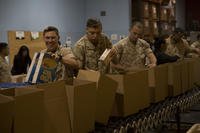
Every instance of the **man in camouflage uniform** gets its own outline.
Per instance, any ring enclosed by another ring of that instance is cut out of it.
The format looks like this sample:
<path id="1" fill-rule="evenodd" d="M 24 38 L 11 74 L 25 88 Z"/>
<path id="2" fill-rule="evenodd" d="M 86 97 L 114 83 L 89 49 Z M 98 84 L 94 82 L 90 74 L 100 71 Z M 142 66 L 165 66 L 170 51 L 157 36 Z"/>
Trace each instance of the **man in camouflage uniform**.
<path id="1" fill-rule="evenodd" d="M 59 37 L 59 32 L 57 28 L 52 26 L 50 26 L 43 30 L 43 36 L 47 49 L 40 51 L 42 52 L 51 54 L 52 56 L 60 61 L 59 64 L 59 66 L 57 72 L 58 76 L 57 80 L 66 79 L 67 81 L 71 81 L 73 77 L 73 69 L 77 69 L 78 67 L 78 63 L 75 57 L 72 52 L 71 48 L 68 48 L 60 46 L 59 41 L 60 35 Z"/>
<path id="2" fill-rule="evenodd" d="M 113 59 L 112 62 L 112 72 L 115 73 L 121 73 L 129 71 L 132 71 L 136 69 L 139 69 L 147 67 L 152 67 L 156 66 L 156 59 L 151 49 L 149 44 L 146 41 L 139 38 L 141 36 L 143 27 L 142 28 L 142 24 L 140 22 L 136 22 L 130 27 L 129 36 L 120 41 L 116 44 L 115 44 L 113 49 L 115 49 L 117 54 L 116 55 Z M 148 63 L 147 61 L 148 59 Z"/>
<path id="3" fill-rule="evenodd" d="M 107 72 L 108 67 L 106 65 L 99 61 L 100 56 L 102 55 L 106 48 L 112 48 L 112 44 L 109 40 L 102 32 L 102 25 L 100 21 L 96 19 L 91 18 L 89 19 L 88 19 L 86 27 L 87 27 L 86 31 L 86 35 L 83 36 L 75 45 L 74 50 L 73 48 L 74 55 L 78 58 L 79 62 L 79 68 L 82 69 L 99 71 L 104 72 L 102 73 Z"/>
<path id="4" fill-rule="evenodd" d="M 176 28 L 173 33 L 170 37 L 166 39 L 166 43 L 163 48 L 165 53 L 171 56 L 179 56 L 182 60 L 185 56 L 186 58 L 189 53 L 195 53 L 200 54 L 200 51 L 198 49 L 190 47 L 186 40 L 182 39 L 183 31 L 182 29 L 178 28 Z"/>
<path id="5" fill-rule="evenodd" d="M 197 40 L 193 43 L 191 45 L 192 48 L 195 48 L 200 49 L 200 34 L 197 35 Z"/>
<path id="6" fill-rule="evenodd" d="M 1 83 L 11 82 L 11 75 L 10 68 L 6 61 L 5 57 L 8 56 L 9 52 L 8 48 L 8 44 L 6 43 L 0 43 L 0 83 Z"/>

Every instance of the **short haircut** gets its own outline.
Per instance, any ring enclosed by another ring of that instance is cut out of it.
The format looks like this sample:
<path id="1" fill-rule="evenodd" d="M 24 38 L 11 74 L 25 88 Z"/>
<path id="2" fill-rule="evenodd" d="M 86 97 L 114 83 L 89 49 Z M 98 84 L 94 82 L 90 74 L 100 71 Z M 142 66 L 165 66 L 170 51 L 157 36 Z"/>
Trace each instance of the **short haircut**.
<path id="1" fill-rule="evenodd" d="M 102 24 L 99 19 L 95 18 L 90 18 L 87 20 L 86 27 L 89 28 L 102 28 Z"/>
<path id="2" fill-rule="evenodd" d="M 6 48 L 7 46 L 8 48 L 8 44 L 4 42 L 0 42 L 0 52 L 2 52 L 2 50 Z"/>
<path id="3" fill-rule="evenodd" d="M 135 26 L 141 29 L 143 28 L 143 24 L 139 21 L 134 21 L 131 25 L 129 29 L 130 30 Z"/>
<path id="4" fill-rule="evenodd" d="M 54 31 L 59 37 L 59 32 L 57 28 L 53 26 L 50 26 L 46 27 L 43 31 L 43 35 L 44 35 L 48 32 Z"/>

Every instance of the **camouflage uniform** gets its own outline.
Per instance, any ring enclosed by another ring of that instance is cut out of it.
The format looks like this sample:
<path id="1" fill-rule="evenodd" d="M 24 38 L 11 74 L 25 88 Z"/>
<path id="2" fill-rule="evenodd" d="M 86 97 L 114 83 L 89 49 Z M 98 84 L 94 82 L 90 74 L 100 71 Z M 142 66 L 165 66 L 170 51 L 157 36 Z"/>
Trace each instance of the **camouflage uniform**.
<path id="1" fill-rule="evenodd" d="M 55 80 L 62 80 L 64 79 L 70 82 L 73 78 L 74 74 L 73 76 L 73 68 L 72 68 L 68 66 L 66 66 L 60 62 L 59 62 L 58 66 L 57 71 L 58 78 Z M 71 48 L 67 47 L 68 48 L 59 46 L 56 52 L 54 53 L 53 54 L 58 55 L 60 55 L 64 57 L 65 56 L 67 56 L 71 58 L 75 58 L 75 57 L 72 52 Z M 40 51 L 42 52 L 51 54 L 53 53 L 52 52 L 48 52 L 46 48 L 45 50 Z"/>
<path id="2" fill-rule="evenodd" d="M 194 41 L 196 42 L 192 43 L 191 47 L 200 49 L 200 41 Z"/>
<path id="3" fill-rule="evenodd" d="M 98 71 L 98 70 L 102 72 L 106 72 L 107 70 L 107 66 L 106 66 L 101 62 L 99 62 L 99 59 L 101 55 L 102 55 L 106 48 L 112 48 L 112 44 L 107 37 L 103 34 L 101 34 L 98 44 L 95 46 L 89 41 L 86 35 L 81 38 L 75 45 L 74 49 L 73 50 L 74 54 L 78 59 L 80 61 L 79 63 L 79 67 L 82 69 L 86 69 Z"/>
<path id="4" fill-rule="evenodd" d="M 3 59 L 0 55 L 0 83 L 11 82 L 11 75 L 10 68 L 5 59 Z"/>
<path id="5" fill-rule="evenodd" d="M 164 50 L 165 53 L 171 56 L 175 56 L 176 55 L 180 57 L 180 58 L 184 58 L 187 54 L 188 53 L 192 50 L 186 40 L 182 39 L 181 40 L 181 41 L 175 44 L 171 38 L 172 37 L 170 37 L 166 39 L 166 42 Z"/>
<path id="6" fill-rule="evenodd" d="M 143 68 L 145 67 L 146 59 L 147 55 L 151 53 L 152 53 L 152 51 L 149 44 L 144 40 L 140 39 L 137 40 L 136 44 L 133 44 L 129 39 L 129 37 L 127 37 L 122 40 L 121 40 L 116 44 L 114 46 L 115 50 L 116 48 L 117 53 L 116 57 L 114 62 L 115 62 L 125 68 L 125 69 L 128 68 L 138 69 Z M 112 72 L 115 73 L 116 73 L 117 70 L 112 69 Z"/>

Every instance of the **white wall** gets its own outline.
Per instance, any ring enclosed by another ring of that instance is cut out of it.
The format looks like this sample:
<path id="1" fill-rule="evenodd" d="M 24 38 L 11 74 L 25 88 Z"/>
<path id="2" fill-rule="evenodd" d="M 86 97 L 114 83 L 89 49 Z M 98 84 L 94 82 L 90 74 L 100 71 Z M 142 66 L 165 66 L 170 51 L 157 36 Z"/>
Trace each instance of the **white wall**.
<path id="1" fill-rule="evenodd" d="M 110 36 L 111 34 L 115 33 L 119 35 L 127 35 L 130 23 L 131 13 L 131 0 L 86 0 L 86 19 L 90 17 L 95 17 L 100 18 L 100 19 L 102 23 L 104 32 Z M 102 11 L 106 11 L 106 16 L 100 16 L 100 12 Z"/>
<path id="2" fill-rule="evenodd" d="M 10 30 L 25 30 L 42 31 L 46 26 L 51 25 L 58 27 L 60 31 L 61 37 L 61 41 L 65 43 L 66 35 L 67 34 L 71 34 L 73 42 L 75 42 L 82 35 L 84 30 L 85 16 L 85 1 L 83 0 L 0 0 L 0 40 L 3 41 L 7 41 L 7 31 Z"/>

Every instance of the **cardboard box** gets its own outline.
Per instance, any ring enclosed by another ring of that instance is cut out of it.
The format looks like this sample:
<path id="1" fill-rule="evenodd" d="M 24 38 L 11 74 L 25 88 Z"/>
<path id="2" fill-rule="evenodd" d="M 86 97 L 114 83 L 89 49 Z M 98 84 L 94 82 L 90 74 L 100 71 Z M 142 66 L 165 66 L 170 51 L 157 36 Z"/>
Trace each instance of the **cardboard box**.
<path id="1" fill-rule="evenodd" d="M 180 66 L 181 68 L 180 62 L 174 62 L 176 63 L 171 63 L 167 66 L 169 66 L 168 69 L 168 78 L 169 92 L 169 96 L 176 96 L 180 94 L 181 94 L 182 91 L 181 86 L 181 71 Z"/>
<path id="2" fill-rule="evenodd" d="M 143 13 L 142 16 L 143 14 L 143 18 L 149 18 L 149 4 L 150 3 L 146 2 L 141 3 L 143 4 L 143 7 L 141 12 Z"/>
<path id="3" fill-rule="evenodd" d="M 66 93 L 65 82 L 63 81 L 59 81 L 52 83 L 48 83 L 32 86 L 33 87 L 44 91 L 44 104 L 45 112 L 44 116 L 45 128 L 43 133 L 70 133 L 71 131 L 70 119 L 69 112 L 68 101 Z"/>
<path id="4" fill-rule="evenodd" d="M 26 74 L 21 74 L 23 75 L 16 75 L 11 77 L 11 82 L 17 83 L 21 83 L 25 82 Z"/>
<path id="5" fill-rule="evenodd" d="M 64 79 L 64 75 L 65 73 L 62 69 L 60 70 L 59 66 L 59 61 L 51 56 L 51 55 L 47 53 L 43 53 L 42 52 L 38 53 L 35 53 L 35 54 L 31 63 L 28 73 L 27 72 L 26 82 L 35 83 L 46 83 L 53 82 L 55 81 Z"/>
<path id="6" fill-rule="evenodd" d="M 107 124 L 110 114 L 111 116 L 112 109 L 114 102 L 115 95 L 117 87 L 117 82 L 116 82 L 110 78 L 106 75 L 101 75 L 100 72 L 95 71 L 91 71 L 79 70 L 79 73 L 77 78 L 82 80 L 86 80 L 96 82 L 96 94 L 97 92 L 96 101 L 96 107 L 95 120 L 98 122 L 105 124 Z"/>
<path id="7" fill-rule="evenodd" d="M 187 60 L 183 60 L 180 64 L 181 74 L 181 85 L 182 93 L 186 92 L 189 88 L 189 74 L 188 61 Z"/>
<path id="8" fill-rule="evenodd" d="M 164 21 L 168 21 L 167 20 L 168 13 L 166 8 L 161 8 L 160 20 Z"/>
<path id="9" fill-rule="evenodd" d="M 194 58 L 194 82 L 198 84 L 199 86 L 200 84 L 200 58 Z"/>
<path id="10" fill-rule="evenodd" d="M 144 30 L 144 34 L 147 35 L 149 35 L 150 31 L 150 23 L 148 19 L 143 19 Z"/>
<path id="11" fill-rule="evenodd" d="M 187 59 L 188 63 L 188 77 L 189 75 L 188 80 L 188 84 L 189 88 L 187 89 L 190 89 L 194 87 L 195 79 L 195 68 L 194 70 L 195 60 L 193 59 Z"/>
<path id="12" fill-rule="evenodd" d="M 113 115 L 118 116 L 127 116 L 136 113 L 140 110 L 145 108 L 149 106 L 150 102 L 150 99 L 148 83 L 148 70 L 139 70 L 134 72 L 133 72 L 122 75 L 109 75 L 112 79 L 118 82 L 118 87 L 113 110 Z"/>
<path id="13" fill-rule="evenodd" d="M 111 53 L 111 49 L 107 49 L 109 48 L 105 49 L 105 50 L 101 56 L 100 56 L 99 60 L 103 62 L 105 63 L 103 64 L 109 64 L 112 59 L 113 54 Z"/>
<path id="14" fill-rule="evenodd" d="M 94 130 L 95 119 L 95 115 L 96 97 L 96 92 L 95 87 L 96 89 L 96 83 L 94 82 L 84 81 L 76 79 L 75 78 L 73 85 L 66 85 L 66 91 L 68 98 L 69 107 L 70 111 L 70 118 L 71 122 L 72 130 L 73 133 L 86 133 L 91 131 Z"/>
<path id="15" fill-rule="evenodd" d="M 157 21 L 151 21 L 150 23 L 151 27 L 151 31 L 153 34 L 154 35 L 158 35 L 159 34 L 158 29 L 158 25 Z"/>
<path id="16" fill-rule="evenodd" d="M 200 133 L 200 124 L 195 124 L 186 132 L 189 133 Z"/>
<path id="17" fill-rule="evenodd" d="M 12 127 L 14 115 L 14 99 L 11 97 L 5 96 L 0 94 L 0 132 L 3 133 L 11 133 L 12 131 Z"/>
<path id="18" fill-rule="evenodd" d="M 10 89 L 0 90 L 0 93 L 7 96 L 10 96 L 15 99 L 14 110 L 14 130 L 13 128 L 14 133 L 44 133 L 44 116 L 44 104 L 43 102 L 44 94 L 42 90 L 30 89 L 24 88 L 20 88 L 14 89 L 16 88 L 14 88 Z"/>
<path id="19" fill-rule="evenodd" d="M 151 9 L 150 10 L 151 14 L 151 18 L 154 19 L 158 19 L 157 14 L 157 10 L 156 5 L 152 4 L 150 7 Z"/>
<path id="20" fill-rule="evenodd" d="M 153 103 L 158 102 L 165 99 L 167 96 L 168 98 L 168 65 L 166 64 L 162 64 L 164 65 L 160 65 L 155 67 L 148 70 L 149 83 L 150 91 L 151 102 Z"/>

